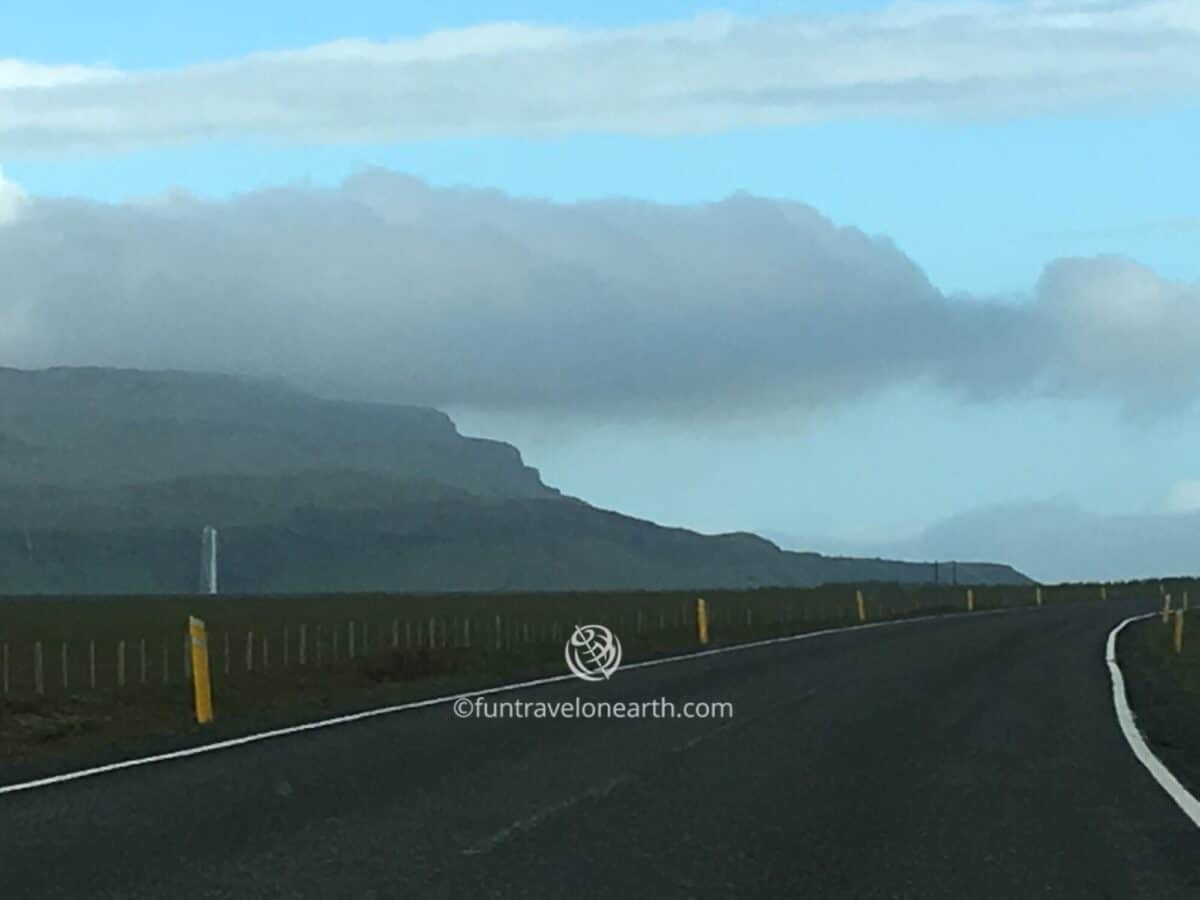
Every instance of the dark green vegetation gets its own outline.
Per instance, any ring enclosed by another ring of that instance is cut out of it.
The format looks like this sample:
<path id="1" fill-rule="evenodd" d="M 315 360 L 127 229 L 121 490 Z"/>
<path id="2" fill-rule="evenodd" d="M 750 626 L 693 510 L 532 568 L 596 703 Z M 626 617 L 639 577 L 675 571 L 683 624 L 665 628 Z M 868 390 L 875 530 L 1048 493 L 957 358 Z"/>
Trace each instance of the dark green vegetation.
<path id="1" fill-rule="evenodd" d="M 401 595 L 33 598 L 0 602 L 0 676 L 0 762 L 10 764 L 102 756 L 111 750 L 135 748 L 154 738 L 197 736 L 201 730 L 192 722 L 190 688 L 184 673 L 184 627 L 189 613 L 207 622 L 217 725 L 203 731 L 206 738 L 351 709 L 476 688 L 539 675 L 564 673 L 563 642 L 573 624 L 597 622 L 611 626 L 622 640 L 627 661 L 697 649 L 694 592 L 629 593 Z M 827 586 L 810 589 L 713 590 L 703 593 L 709 604 L 711 641 L 715 646 L 859 623 L 854 586 Z M 966 611 L 966 588 L 874 584 L 862 588 L 867 621 Z M 1023 585 L 973 588 L 976 610 L 1034 606 L 1037 589 Z M 1041 589 L 1047 605 L 1100 599 L 1097 585 L 1063 585 Z M 1111 586 L 1109 596 L 1157 595 L 1157 585 Z"/>
<path id="2" fill-rule="evenodd" d="M 837 558 L 785 551 L 750 533 L 706 536 L 599 510 L 546 486 L 507 443 L 463 437 L 443 413 L 423 408 L 318 399 L 276 382 L 184 373 L 91 369 L 53 369 L 34 373 L 0 368 L 0 594 L 188 593 L 200 588 L 200 530 L 207 524 L 221 529 L 221 588 L 236 594 L 363 591 L 512 591 L 807 586 L 830 582 L 927 582 L 935 577 L 932 564 Z M 958 583 L 1029 583 L 1007 566 L 959 563 Z"/>
<path id="3" fill-rule="evenodd" d="M 1193 793 L 1200 795 L 1200 614 L 1194 611 L 1185 615 L 1183 653 L 1175 655 L 1172 642 L 1173 620 L 1164 625 L 1159 617 L 1130 625 L 1121 636 L 1117 653 L 1126 679 L 1129 700 L 1139 726 L 1154 752 Z M 1193 582 L 1189 595 L 1200 600 L 1200 591 Z"/>

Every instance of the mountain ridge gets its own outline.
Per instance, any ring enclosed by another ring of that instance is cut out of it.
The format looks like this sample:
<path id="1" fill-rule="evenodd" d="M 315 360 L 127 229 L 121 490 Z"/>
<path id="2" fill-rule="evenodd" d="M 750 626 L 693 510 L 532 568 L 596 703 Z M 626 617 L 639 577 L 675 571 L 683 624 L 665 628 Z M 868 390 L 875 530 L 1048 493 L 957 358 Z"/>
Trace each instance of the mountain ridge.
<path id="1" fill-rule="evenodd" d="M 785 551 L 761 536 L 743 532 L 715 535 L 664 526 L 594 507 L 545 484 L 516 448 L 504 442 L 462 436 L 446 413 L 424 407 L 323 399 L 276 380 L 196 373 L 61 367 L 37 371 L 0 369 L 0 594 L 157 592 L 187 593 L 198 588 L 200 528 L 209 524 L 221 530 L 222 587 L 238 592 L 638 589 L 812 585 L 833 581 L 930 581 L 930 564 Z M 1000 564 L 962 565 L 961 583 L 1030 583 L 1024 575 Z"/>

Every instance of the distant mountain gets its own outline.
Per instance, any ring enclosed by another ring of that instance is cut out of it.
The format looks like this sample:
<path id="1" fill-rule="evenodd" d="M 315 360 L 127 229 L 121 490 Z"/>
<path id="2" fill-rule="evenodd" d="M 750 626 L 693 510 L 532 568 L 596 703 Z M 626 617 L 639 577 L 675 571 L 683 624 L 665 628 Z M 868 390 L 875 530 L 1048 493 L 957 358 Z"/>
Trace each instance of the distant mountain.
<path id="1" fill-rule="evenodd" d="M 904 552 L 921 552 L 932 546 L 944 547 L 947 552 L 993 552 L 1017 561 L 1048 580 L 1116 580 L 1200 574 L 1200 513 L 1190 512 L 1127 515 L 1098 515 L 1067 501 L 1058 500 L 979 510 L 955 517 L 935 526 L 904 548 Z"/>
<path id="2" fill-rule="evenodd" d="M 1200 512 L 1167 512 L 1132 515 L 1099 515 L 1063 498 L 1044 501 L 983 508 L 955 515 L 906 540 L 874 542 L 834 541 L 763 532 L 782 547 L 815 546 L 848 554 L 880 554 L 902 558 L 970 559 L 988 555 L 1002 557 L 1040 581 L 1118 581 L 1150 578 L 1194 576 L 1200 573 Z"/>
<path id="3" fill-rule="evenodd" d="M 400 591 L 724 587 L 933 580 L 929 564 L 831 557 L 785 551 L 753 534 L 702 535 L 600 510 L 546 486 L 510 444 L 461 436 L 445 414 L 426 408 L 326 400 L 303 393 L 280 382 L 177 372 L 61 368 L 32 372 L 0 368 L 0 593 L 190 592 L 199 587 L 199 530 L 210 523 L 220 530 L 222 587 L 235 592 L 386 590 Z M 961 583 L 1023 583 L 1028 579 L 1005 565 L 960 567 Z"/>

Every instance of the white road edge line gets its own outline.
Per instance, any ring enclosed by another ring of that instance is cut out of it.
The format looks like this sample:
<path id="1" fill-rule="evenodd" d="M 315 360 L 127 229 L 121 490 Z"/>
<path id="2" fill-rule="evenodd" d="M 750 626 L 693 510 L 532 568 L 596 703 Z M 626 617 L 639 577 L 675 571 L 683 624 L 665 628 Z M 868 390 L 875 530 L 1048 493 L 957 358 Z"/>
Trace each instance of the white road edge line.
<path id="1" fill-rule="evenodd" d="M 1113 697 L 1117 718 L 1124 736 L 1136 757 L 1195 826 L 1200 827 L 1200 801 L 1187 790 L 1151 750 L 1137 726 L 1135 716 L 1127 701 L 1124 678 L 1116 657 L 1116 643 L 1119 634 L 1128 624 L 1159 615 L 1155 612 L 1127 618 L 1112 629 L 1108 636 L 1106 648 L 1106 660 L 1111 676 Z"/>
<path id="2" fill-rule="evenodd" d="M 0 795 L 45 787 L 125 769 L 149 765 L 229 749 L 247 744 L 419 708 L 452 703 L 457 700 L 576 680 L 574 674 L 564 674 L 372 709 L 308 723 L 253 734 L 165 753 L 132 759 L 0 787 Z M 1011 607 L 984 611 L 940 614 L 856 625 L 767 639 L 628 664 L 620 667 L 620 672 L 697 659 L 704 657 L 824 636 L 906 624 L 954 619 L 966 616 L 979 617 L 1010 612 L 1036 610 L 1040 607 Z"/>

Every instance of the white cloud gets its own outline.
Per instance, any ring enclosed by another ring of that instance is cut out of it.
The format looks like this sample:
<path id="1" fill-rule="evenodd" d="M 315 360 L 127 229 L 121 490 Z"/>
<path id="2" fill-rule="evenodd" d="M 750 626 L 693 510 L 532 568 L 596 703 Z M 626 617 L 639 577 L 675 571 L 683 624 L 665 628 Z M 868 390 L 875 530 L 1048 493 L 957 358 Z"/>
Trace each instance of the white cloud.
<path id="1" fill-rule="evenodd" d="M 1175 513 L 1181 513 L 1200 512 L 1200 479 L 1184 479 L 1173 485 L 1168 494 L 1167 503 L 1168 510 Z"/>
<path id="2" fill-rule="evenodd" d="M 766 19 L 713 15 L 661 25 L 589 30 L 515 23 L 483 25 L 393 41 L 341 40 L 301 50 L 264 52 L 220 62 L 152 72 L 122 72 L 106 67 L 40 65 L 0 59 L 0 153 L 132 147 L 219 137 L 258 137 L 310 141 L 379 141 L 493 134 L 539 135 L 577 131 L 670 134 L 877 116 L 952 120 L 1022 116 L 1114 107 L 1137 110 L 1194 98 L 1200 90 L 1200 5 L 1190 0 L 1029 0 L 1022 2 L 906 3 L 873 12 Z"/>
<path id="3" fill-rule="evenodd" d="M 1152 405 L 1174 404 L 1195 396 L 1200 370 L 1200 284 L 1166 280 L 1144 266 L 1123 258 L 1062 259 L 1046 267 L 1039 284 L 1040 330 L 1052 340 L 1059 376 L 1067 387 L 1112 390 L 1130 401 L 1153 400 Z"/>
<path id="4" fill-rule="evenodd" d="M 44 89 L 111 80 L 121 77 L 119 72 L 107 67 L 68 64 L 64 65 L 52 65 L 31 63 L 13 59 L 0 59 L 0 92 Z"/>
<path id="5" fill-rule="evenodd" d="M 3 169 L 0 169 L 0 227 L 15 221 L 27 202 L 26 195 L 19 186 L 5 178 Z"/>

